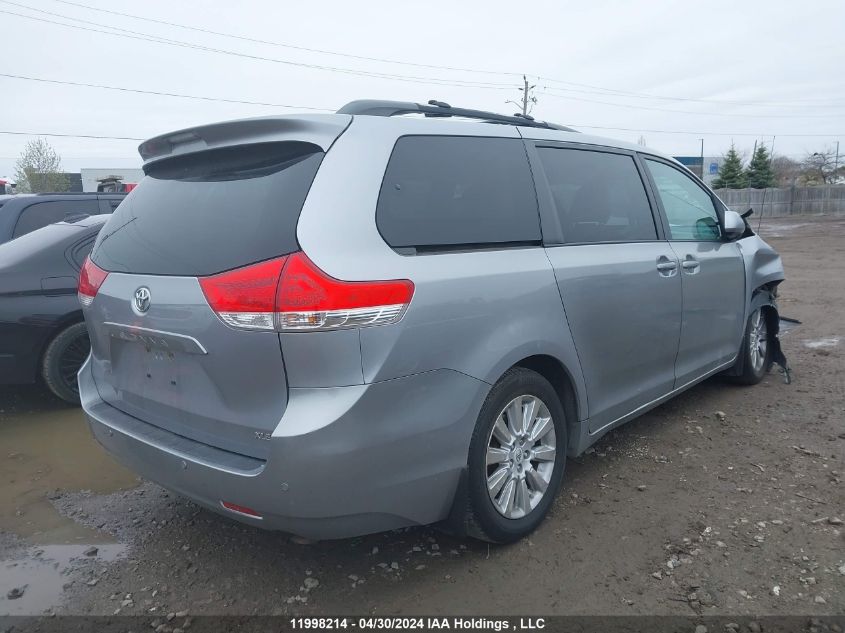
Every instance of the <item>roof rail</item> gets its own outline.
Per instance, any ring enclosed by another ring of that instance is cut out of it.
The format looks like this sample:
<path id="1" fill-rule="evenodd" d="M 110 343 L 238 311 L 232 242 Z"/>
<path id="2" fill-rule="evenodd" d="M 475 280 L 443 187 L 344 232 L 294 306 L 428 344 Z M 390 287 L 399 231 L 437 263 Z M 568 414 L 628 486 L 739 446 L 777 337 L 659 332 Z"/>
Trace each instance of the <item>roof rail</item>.
<path id="1" fill-rule="evenodd" d="M 43 192 L 32 194 L 38 196 L 66 196 L 70 197 L 81 196 L 90 196 L 95 197 L 99 194 L 95 190 L 94 192 L 76 191 L 66 191 L 64 192 Z"/>
<path id="2" fill-rule="evenodd" d="M 577 131 L 571 128 L 543 121 L 538 121 L 528 115 L 518 114 L 510 116 L 484 111 L 452 107 L 447 103 L 434 100 L 430 100 L 427 105 L 410 102 L 405 102 L 382 100 L 358 100 L 348 103 L 336 112 L 340 114 L 377 116 L 388 117 L 412 113 L 420 113 L 427 117 L 460 117 L 480 120 L 491 123 L 504 124 L 551 129 L 572 132 Z"/>

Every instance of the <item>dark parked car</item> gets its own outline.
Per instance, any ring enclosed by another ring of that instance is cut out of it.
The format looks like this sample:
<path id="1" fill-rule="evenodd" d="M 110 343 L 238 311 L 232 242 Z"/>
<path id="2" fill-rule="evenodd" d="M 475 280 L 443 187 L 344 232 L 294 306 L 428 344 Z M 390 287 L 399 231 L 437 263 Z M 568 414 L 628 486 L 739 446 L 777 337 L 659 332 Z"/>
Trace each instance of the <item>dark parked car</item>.
<path id="1" fill-rule="evenodd" d="M 48 225 L 75 217 L 111 214 L 125 197 L 125 194 L 109 193 L 63 193 L 57 194 L 50 193 L 30 195 L 24 194 L 13 196 L 0 196 L 0 244 L 16 238 Z"/>
<path id="2" fill-rule="evenodd" d="M 90 346 L 77 295 L 77 281 L 80 269 L 108 215 L 96 215 L 49 225 L 0 245 L 0 384 L 25 384 L 42 380 L 55 395 L 71 403 L 79 403 L 76 375 L 88 354 Z"/>

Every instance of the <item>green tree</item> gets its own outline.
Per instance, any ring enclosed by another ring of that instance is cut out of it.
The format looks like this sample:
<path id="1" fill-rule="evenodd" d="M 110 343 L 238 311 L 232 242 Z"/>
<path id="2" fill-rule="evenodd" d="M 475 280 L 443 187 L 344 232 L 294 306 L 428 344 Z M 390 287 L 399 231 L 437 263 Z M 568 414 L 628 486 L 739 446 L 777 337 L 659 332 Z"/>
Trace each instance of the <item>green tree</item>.
<path id="1" fill-rule="evenodd" d="M 775 186 L 776 180 L 771 158 L 764 144 L 761 143 L 756 149 L 749 164 L 746 175 L 747 186 L 756 189 L 766 188 Z"/>
<path id="2" fill-rule="evenodd" d="M 47 141 L 41 138 L 37 138 L 27 143 L 16 164 L 15 174 L 18 192 L 26 193 L 64 192 L 70 188 L 70 181 L 61 171 L 61 158 Z"/>
<path id="3" fill-rule="evenodd" d="M 746 187 L 746 176 L 743 167 L 741 158 L 732 143 L 730 150 L 724 156 L 718 174 L 712 183 L 713 189 L 728 188 L 737 189 Z"/>

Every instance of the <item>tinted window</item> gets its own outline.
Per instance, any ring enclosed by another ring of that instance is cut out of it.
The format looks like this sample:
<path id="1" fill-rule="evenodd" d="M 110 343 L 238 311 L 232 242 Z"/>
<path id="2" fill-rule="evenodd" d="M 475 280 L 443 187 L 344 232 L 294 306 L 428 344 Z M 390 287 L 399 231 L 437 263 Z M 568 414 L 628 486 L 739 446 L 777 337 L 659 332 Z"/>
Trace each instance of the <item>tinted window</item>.
<path id="1" fill-rule="evenodd" d="M 377 206 L 377 225 L 384 239 L 393 247 L 435 247 L 488 244 L 538 242 L 541 238 L 535 191 L 522 141 L 518 139 L 434 136 L 411 136 L 398 139 L 387 167 Z"/>
<path id="2" fill-rule="evenodd" d="M 565 243 L 593 243 L 653 240 L 658 237 L 644 186 L 631 156 L 592 151 L 556 148 L 537 148 L 547 178 Z"/>
<path id="3" fill-rule="evenodd" d="M 99 236 L 92 258 L 104 270 L 154 274 L 201 276 L 220 272 L 297 251 L 296 228 L 300 212 L 323 155 L 318 146 L 297 142 L 279 142 L 212 150 L 166 160 L 153 164 L 142 181 L 119 205 Z"/>
<path id="4" fill-rule="evenodd" d="M 677 240 L 698 240 L 717 241 L 721 238 L 717 213 L 710 195 L 690 177 L 679 170 L 662 163 L 646 159 L 646 163 L 654 181 L 670 226 L 670 238 Z"/>
<path id="5" fill-rule="evenodd" d="M 58 222 L 75 215 L 95 215 L 100 213 L 98 200 L 76 200 L 40 202 L 27 207 L 21 212 L 14 230 L 13 239 L 53 223 Z"/>
<path id="6" fill-rule="evenodd" d="M 69 253 L 72 261 L 77 269 L 81 269 L 85 259 L 89 254 L 94 244 L 96 235 L 92 235 L 91 237 L 87 238 L 76 244 L 71 248 Z"/>

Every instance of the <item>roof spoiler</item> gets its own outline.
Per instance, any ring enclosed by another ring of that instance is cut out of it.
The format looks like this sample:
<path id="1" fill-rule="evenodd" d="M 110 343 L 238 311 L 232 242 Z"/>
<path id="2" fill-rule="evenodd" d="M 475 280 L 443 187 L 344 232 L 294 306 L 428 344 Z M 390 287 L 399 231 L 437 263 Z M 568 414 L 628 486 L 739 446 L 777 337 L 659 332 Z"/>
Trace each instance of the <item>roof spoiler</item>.
<path id="1" fill-rule="evenodd" d="M 263 117 L 230 121 L 189 128 L 157 136 L 142 143 L 138 148 L 139 153 L 146 164 L 169 157 L 223 147 L 265 142 L 271 142 L 292 140 L 311 143 L 326 151 L 351 122 L 351 117 L 340 117 L 336 115 L 318 115 Z"/>

